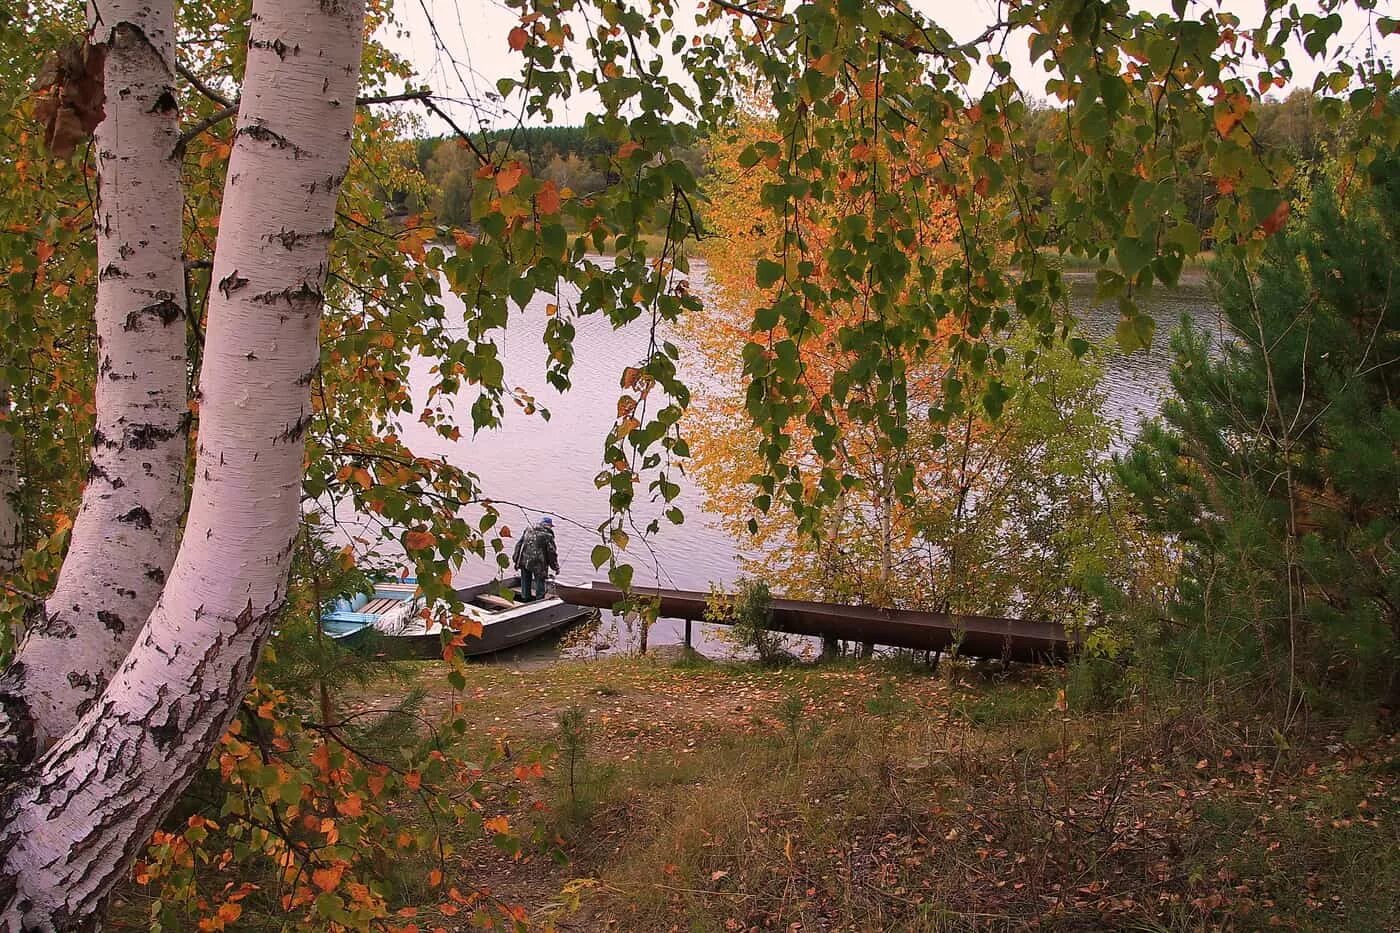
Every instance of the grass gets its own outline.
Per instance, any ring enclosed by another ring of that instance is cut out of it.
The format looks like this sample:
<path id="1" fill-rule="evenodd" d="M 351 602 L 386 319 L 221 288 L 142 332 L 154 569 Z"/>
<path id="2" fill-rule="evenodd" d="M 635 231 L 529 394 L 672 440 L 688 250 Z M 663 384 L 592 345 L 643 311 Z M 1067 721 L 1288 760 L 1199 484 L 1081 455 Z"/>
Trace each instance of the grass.
<path id="1" fill-rule="evenodd" d="M 947 661 L 937 673 L 903 663 L 843 662 L 772 669 L 692 658 L 682 663 L 622 658 L 520 671 L 497 666 L 472 667 L 463 694 L 448 692 L 441 664 L 423 663 L 415 672 L 425 718 L 464 699 L 471 714 L 466 746 L 511 747 L 518 756 L 553 749 L 544 778 L 482 800 L 488 813 L 505 812 L 528 842 L 518 855 L 466 835 L 454 839 L 446 883 L 524 906 L 536 925 L 566 930 L 697 930 L 810 929 L 874 930 L 1263 928 L 1370 930 L 1395 928 L 1400 912 L 1400 742 L 1353 713 L 1282 742 L 1268 723 L 1250 718 L 1249 711 L 1203 713 L 1189 699 L 1096 712 L 1062 708 L 1063 671 L 984 672 Z M 345 704 L 380 706 L 406 688 L 394 683 Z M 393 908 L 433 901 L 409 886 L 399 890 Z M 573 731 L 573 781 L 569 781 L 568 730 Z"/>
<path id="2" fill-rule="evenodd" d="M 558 711 L 576 701 L 587 709 L 590 733 L 577 806 L 571 804 L 557 765 L 538 790 L 545 809 L 533 818 L 564 861 L 541 874 L 531 856 L 510 864 L 463 860 L 458 884 L 484 879 L 496 890 L 510 890 L 538 921 L 569 929 L 702 930 L 803 928 L 949 930 L 1023 927 L 1193 929 L 1221 926 L 1365 930 L 1394 926 L 1400 878 L 1395 738 L 1342 721 L 1281 747 L 1266 723 L 1202 715 L 1187 704 L 1091 713 L 1056 708 L 1065 675 L 1055 671 L 984 676 L 965 666 L 933 675 L 916 666 L 867 662 L 769 669 L 691 659 L 683 663 L 626 660 L 560 665 L 519 675 L 499 670 L 473 671 L 480 720 L 517 743 L 549 742 Z"/>

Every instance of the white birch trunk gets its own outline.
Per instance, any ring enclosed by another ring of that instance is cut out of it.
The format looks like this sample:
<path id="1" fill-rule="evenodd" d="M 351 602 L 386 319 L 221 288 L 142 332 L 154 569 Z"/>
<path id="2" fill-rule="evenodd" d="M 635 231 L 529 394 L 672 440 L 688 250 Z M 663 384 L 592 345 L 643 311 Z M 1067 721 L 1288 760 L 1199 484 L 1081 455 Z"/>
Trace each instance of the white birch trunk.
<path id="1" fill-rule="evenodd" d="M 104 118 L 96 129 L 97 191 L 94 212 L 99 276 L 95 309 L 98 362 L 96 421 L 88 479 L 55 590 L 25 636 L 11 665 L 0 679 L 0 754 L 10 767 L 22 765 L 64 733 L 100 695 L 156 603 L 178 549 L 188 431 L 186 321 L 182 242 L 180 161 L 174 152 L 180 124 L 174 88 L 174 0 L 89 0 L 89 43 L 106 46 Z"/>
<path id="2" fill-rule="evenodd" d="M 183 543 L 161 599 L 136 644 L 97 703 L 25 776 L 0 807 L 0 930 L 78 926 L 100 911 L 108 893 L 205 760 L 236 711 L 285 590 L 298 523 L 306 427 L 311 415 L 309 386 L 318 361 L 319 320 L 338 190 L 347 167 L 361 49 L 364 0 L 255 0 L 236 140 L 228 170 L 216 255 L 203 371 L 196 474 Z"/>

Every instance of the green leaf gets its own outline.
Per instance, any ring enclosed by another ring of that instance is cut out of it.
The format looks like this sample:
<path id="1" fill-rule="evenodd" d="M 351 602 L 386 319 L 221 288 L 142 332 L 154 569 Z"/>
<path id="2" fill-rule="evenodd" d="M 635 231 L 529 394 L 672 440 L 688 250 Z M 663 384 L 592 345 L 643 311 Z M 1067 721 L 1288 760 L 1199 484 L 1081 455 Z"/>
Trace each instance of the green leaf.
<path id="1" fill-rule="evenodd" d="M 991 380 L 983 394 L 982 400 L 983 406 L 989 416 L 994 420 L 1000 418 L 1005 403 L 1011 395 L 1001 380 Z"/>
<path id="2" fill-rule="evenodd" d="M 630 590 L 633 577 L 633 567 L 629 564 L 620 564 L 613 567 L 609 572 L 609 580 L 616 586 L 624 591 Z"/>
<path id="3" fill-rule="evenodd" d="M 771 287 L 782 279 L 784 275 L 783 265 L 768 259 L 760 259 L 755 265 L 755 281 L 759 288 L 767 288 Z"/>
<path id="4" fill-rule="evenodd" d="M 1137 275 L 1150 261 L 1155 251 L 1152 245 L 1136 238 L 1126 236 L 1119 239 L 1116 246 L 1116 251 L 1120 266 L 1124 273 L 1130 278 Z"/>
<path id="5" fill-rule="evenodd" d="M 1150 347 L 1155 329 L 1155 320 L 1149 315 L 1140 313 L 1123 317 L 1119 322 L 1116 329 L 1116 335 L 1120 348 L 1125 352 L 1132 352 Z"/>
<path id="6" fill-rule="evenodd" d="M 612 556 L 612 550 L 606 545 L 600 544 L 593 547 L 591 554 L 591 560 L 594 568 L 597 569 L 608 563 Z"/>

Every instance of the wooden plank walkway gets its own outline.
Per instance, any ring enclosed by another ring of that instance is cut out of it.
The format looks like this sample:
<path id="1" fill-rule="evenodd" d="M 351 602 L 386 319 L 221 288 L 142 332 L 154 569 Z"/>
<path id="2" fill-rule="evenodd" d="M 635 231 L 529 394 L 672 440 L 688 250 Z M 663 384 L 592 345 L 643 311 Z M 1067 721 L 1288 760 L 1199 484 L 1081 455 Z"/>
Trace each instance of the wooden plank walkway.
<path id="1" fill-rule="evenodd" d="M 1070 657 L 1077 644 L 1060 623 L 994 617 L 879 608 L 773 598 L 771 628 L 782 632 L 919 650 L 948 651 L 957 643 L 959 654 L 993 660 L 1010 660 L 1033 663 L 1061 663 Z M 660 599 L 660 616 L 703 622 L 710 595 L 704 592 L 646 587 L 632 587 L 633 597 Z M 609 583 L 597 581 L 581 586 L 555 585 L 556 594 L 570 604 L 609 609 L 623 598 L 620 590 Z"/>

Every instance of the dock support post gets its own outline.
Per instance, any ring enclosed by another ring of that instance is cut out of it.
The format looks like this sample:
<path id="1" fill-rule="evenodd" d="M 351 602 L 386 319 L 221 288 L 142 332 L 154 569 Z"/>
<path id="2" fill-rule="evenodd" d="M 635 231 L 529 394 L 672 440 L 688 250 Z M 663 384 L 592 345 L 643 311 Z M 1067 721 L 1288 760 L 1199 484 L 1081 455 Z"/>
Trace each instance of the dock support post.
<path id="1" fill-rule="evenodd" d="M 689 654 L 692 650 L 692 621 L 686 618 L 684 630 L 684 641 L 683 645 L 685 654 Z"/>

